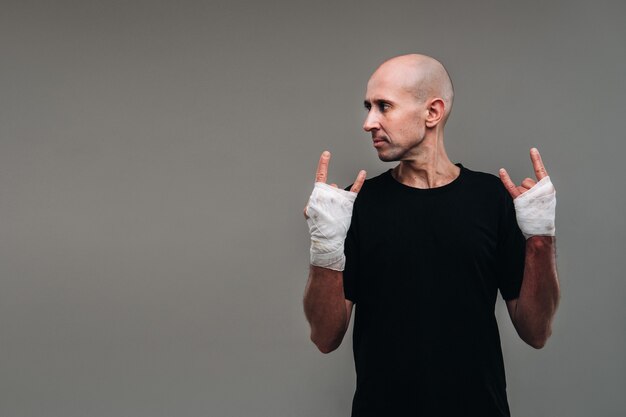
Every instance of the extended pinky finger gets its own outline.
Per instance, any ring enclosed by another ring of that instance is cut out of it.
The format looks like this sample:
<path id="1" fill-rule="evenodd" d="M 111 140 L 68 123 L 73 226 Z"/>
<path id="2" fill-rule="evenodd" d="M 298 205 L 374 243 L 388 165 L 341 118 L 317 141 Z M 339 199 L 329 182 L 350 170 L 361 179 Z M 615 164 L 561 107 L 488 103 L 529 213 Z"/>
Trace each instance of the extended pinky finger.
<path id="1" fill-rule="evenodd" d="M 350 191 L 357 193 L 358 193 L 363 185 L 364 182 L 366 177 L 366 172 L 367 171 L 361 170 L 357 176 L 357 178 L 352 186 Z"/>

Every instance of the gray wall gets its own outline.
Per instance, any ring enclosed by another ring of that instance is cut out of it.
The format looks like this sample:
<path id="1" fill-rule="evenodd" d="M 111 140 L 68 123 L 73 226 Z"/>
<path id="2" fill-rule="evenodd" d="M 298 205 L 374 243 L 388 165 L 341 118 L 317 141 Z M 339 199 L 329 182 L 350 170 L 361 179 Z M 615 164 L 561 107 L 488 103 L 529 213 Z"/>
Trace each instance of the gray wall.
<path id="1" fill-rule="evenodd" d="M 622 159 L 626 146 L 622 127 L 626 113 L 626 7 L 624 2 L 395 2 L 365 1 L 337 4 L 306 1 L 246 2 L 1 1 L 0 15 L 0 416 L 347 416 L 355 383 L 350 336 L 334 354 L 321 355 L 310 341 L 301 303 L 308 267 L 308 235 L 301 211 L 311 190 L 319 152 L 331 149 L 330 179 L 347 186 L 362 167 L 372 176 L 392 166 L 378 161 L 367 134 L 362 131 L 362 101 L 368 76 L 384 58 L 413 51 L 431 54 L 446 63 L 456 85 L 456 103 L 445 137 L 450 158 L 471 168 L 494 173 L 503 165 L 517 181 L 532 173 L 527 149 L 538 146 L 559 193 L 557 222 L 562 300 L 551 339 L 545 349 L 535 352 L 516 336 L 500 300 L 497 307 L 507 368 L 509 398 L 514 416 L 623 416 L 626 412 L 626 309 L 624 301 L 625 199 Z"/>

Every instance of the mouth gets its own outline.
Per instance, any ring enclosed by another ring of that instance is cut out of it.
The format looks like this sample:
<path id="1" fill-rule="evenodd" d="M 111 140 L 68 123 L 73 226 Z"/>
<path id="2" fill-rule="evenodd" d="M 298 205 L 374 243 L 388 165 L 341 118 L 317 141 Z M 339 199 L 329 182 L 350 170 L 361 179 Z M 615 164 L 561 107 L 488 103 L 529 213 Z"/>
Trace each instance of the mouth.
<path id="1" fill-rule="evenodd" d="M 377 148 L 383 146 L 387 141 L 386 139 L 382 138 L 373 138 L 373 146 Z"/>

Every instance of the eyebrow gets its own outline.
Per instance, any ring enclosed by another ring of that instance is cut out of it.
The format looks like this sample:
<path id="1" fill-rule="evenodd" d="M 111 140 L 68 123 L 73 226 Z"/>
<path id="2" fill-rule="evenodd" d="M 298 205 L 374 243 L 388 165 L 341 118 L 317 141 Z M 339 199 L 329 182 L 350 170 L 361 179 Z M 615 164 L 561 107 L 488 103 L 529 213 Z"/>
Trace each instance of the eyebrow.
<path id="1" fill-rule="evenodd" d="M 386 104 L 393 105 L 393 102 L 389 100 L 385 99 L 374 99 L 372 100 L 364 100 L 363 104 L 365 108 L 372 105 L 372 103 L 375 104 L 385 103 Z"/>

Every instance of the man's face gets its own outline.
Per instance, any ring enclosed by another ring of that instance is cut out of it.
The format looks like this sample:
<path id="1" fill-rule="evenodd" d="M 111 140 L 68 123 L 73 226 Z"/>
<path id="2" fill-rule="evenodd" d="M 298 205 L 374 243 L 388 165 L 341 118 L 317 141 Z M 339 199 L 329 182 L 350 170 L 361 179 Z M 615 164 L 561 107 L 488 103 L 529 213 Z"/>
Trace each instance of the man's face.
<path id="1" fill-rule="evenodd" d="M 426 130 L 425 119 L 428 113 L 425 104 L 419 101 L 414 93 L 402 77 L 402 72 L 386 70 L 380 68 L 369 80 L 364 104 L 367 111 L 367 115 L 363 127 L 365 131 L 370 132 L 380 160 L 387 162 L 407 159 L 414 155 L 414 151 L 424 138 Z"/>

